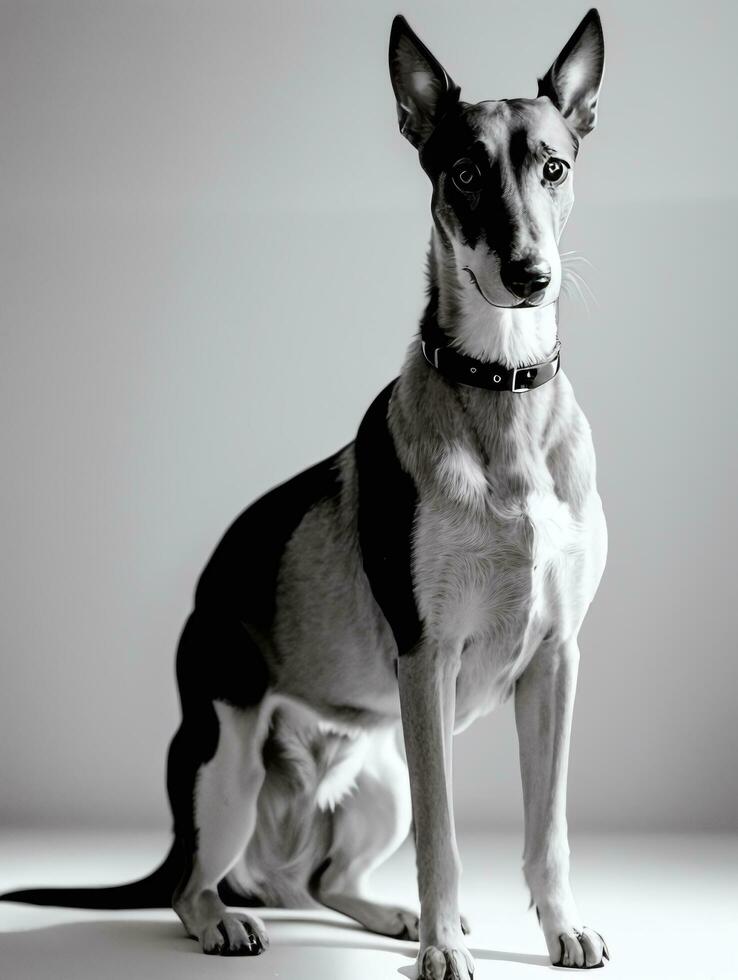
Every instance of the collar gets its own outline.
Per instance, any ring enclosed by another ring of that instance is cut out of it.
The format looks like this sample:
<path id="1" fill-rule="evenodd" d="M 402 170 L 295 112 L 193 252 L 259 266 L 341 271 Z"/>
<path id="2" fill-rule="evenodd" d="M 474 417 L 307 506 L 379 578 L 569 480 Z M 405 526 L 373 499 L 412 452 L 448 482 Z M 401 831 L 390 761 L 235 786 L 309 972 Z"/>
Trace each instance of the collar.
<path id="1" fill-rule="evenodd" d="M 421 337 L 421 350 L 426 361 L 448 380 L 458 384 L 491 390 L 522 393 L 541 386 L 555 377 L 560 368 L 560 342 L 558 338 L 551 354 L 541 362 L 509 368 L 497 362 L 486 362 L 463 354 L 443 343 L 440 327 L 436 336 Z"/>

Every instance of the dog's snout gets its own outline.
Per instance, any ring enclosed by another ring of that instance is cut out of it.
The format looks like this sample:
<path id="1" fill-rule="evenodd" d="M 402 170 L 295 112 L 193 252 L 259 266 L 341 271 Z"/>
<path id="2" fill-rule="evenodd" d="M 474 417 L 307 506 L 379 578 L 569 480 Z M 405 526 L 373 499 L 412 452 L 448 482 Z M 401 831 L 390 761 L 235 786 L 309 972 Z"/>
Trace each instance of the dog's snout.
<path id="1" fill-rule="evenodd" d="M 505 264 L 501 271 L 503 282 L 510 291 L 521 298 L 526 299 L 546 288 L 551 280 L 551 268 L 549 263 L 543 260 L 532 261 L 528 259 L 517 261 L 510 261 Z"/>

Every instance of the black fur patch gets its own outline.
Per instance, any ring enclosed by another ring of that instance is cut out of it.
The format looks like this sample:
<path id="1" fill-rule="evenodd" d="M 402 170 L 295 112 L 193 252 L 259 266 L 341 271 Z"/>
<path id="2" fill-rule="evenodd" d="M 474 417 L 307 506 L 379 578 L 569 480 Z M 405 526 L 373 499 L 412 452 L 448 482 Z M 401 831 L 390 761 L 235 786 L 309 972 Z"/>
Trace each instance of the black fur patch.
<path id="1" fill-rule="evenodd" d="M 337 496 L 340 490 L 336 453 L 266 493 L 244 511 L 227 530 L 200 576 L 195 595 L 195 608 L 184 627 L 177 654 L 177 677 L 182 709 L 182 722 L 169 749 L 167 783 L 177 839 L 182 845 L 185 855 L 191 856 L 197 846 L 193 810 L 193 790 L 198 769 L 212 758 L 218 746 L 219 723 L 213 702 L 220 701 L 241 708 L 255 706 L 263 699 L 270 682 L 269 671 L 259 645 L 259 637 L 267 638 L 274 621 L 278 572 L 286 545 L 306 513 L 319 501 Z"/>
<path id="2" fill-rule="evenodd" d="M 274 624 L 277 576 L 286 545 L 307 511 L 320 501 L 337 497 L 340 491 L 340 480 L 336 463 L 343 449 L 335 454 L 305 470 L 265 494 L 245 510 L 232 524 L 221 539 L 200 578 L 195 594 L 195 608 L 230 616 L 261 633 L 267 632 Z"/>
<path id="3" fill-rule="evenodd" d="M 396 381 L 392 381 L 377 397 L 362 420 L 355 443 L 359 493 L 358 508 L 359 539 L 364 568 L 373 594 L 392 630 L 400 655 L 410 652 L 420 640 L 422 629 L 414 595 L 412 571 L 412 553 L 413 531 L 417 500 L 417 491 L 413 480 L 403 469 L 397 455 L 387 419 L 388 406 Z"/>

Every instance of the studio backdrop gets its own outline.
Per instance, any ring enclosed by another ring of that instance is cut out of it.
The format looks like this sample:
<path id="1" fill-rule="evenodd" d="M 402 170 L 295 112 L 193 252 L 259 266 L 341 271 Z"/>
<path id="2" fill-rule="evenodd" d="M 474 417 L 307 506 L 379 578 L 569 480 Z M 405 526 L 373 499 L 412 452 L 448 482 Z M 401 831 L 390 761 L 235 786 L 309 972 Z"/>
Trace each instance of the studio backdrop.
<path id="1" fill-rule="evenodd" d="M 351 440 L 370 400 L 397 373 L 424 304 L 424 257 L 430 230 L 430 185 L 398 131 L 385 51 L 395 2 L 4 0 L 0 8 L 0 153 L 1 401 L 2 679 L 0 686 L 0 821 L 5 825 L 167 827 L 164 752 L 179 720 L 172 659 L 198 574 L 224 529 L 255 496 Z M 734 3 L 602 1 L 608 58 L 597 131 L 584 144 L 577 169 L 577 204 L 561 245 L 591 262 L 578 265 L 592 292 L 571 290 L 559 306 L 563 364 L 594 430 L 600 487 L 610 531 L 610 562 L 581 636 L 582 662 L 573 737 L 569 815 L 572 828 L 728 830 L 738 827 L 736 779 L 738 692 L 735 640 L 735 280 L 738 215 Z M 530 93 L 586 9 L 581 1 L 506 3 L 499 30 L 491 0 L 445 3 L 408 0 L 400 9 L 472 100 Z M 459 826 L 517 827 L 521 810 L 513 720 L 509 705 L 455 740 L 455 788 Z"/>

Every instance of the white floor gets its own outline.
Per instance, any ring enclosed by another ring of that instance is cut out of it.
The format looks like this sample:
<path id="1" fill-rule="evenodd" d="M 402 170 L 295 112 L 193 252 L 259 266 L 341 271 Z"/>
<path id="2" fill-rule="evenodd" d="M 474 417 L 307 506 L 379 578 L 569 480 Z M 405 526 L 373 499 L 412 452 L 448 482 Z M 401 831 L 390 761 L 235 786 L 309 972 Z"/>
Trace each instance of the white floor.
<path id="1" fill-rule="evenodd" d="M 417 946 L 369 934 L 344 917 L 328 912 L 264 911 L 273 944 L 266 954 L 254 959 L 224 959 L 202 956 L 171 911 L 91 912 L 0 904 L 0 979 L 5 980 L 222 980 L 229 978 L 304 980 L 389 980 L 411 976 Z M 613 957 L 603 977 L 636 980 L 725 980 L 738 978 L 738 837 L 672 836 L 574 836 L 572 842 L 574 888 L 586 921 L 605 935 Z M 565 971 L 552 972 L 533 912 L 527 911 L 527 896 L 520 872 L 520 842 L 516 836 L 462 836 L 460 843 L 463 863 L 462 908 L 473 925 L 469 942 L 477 963 L 475 980 L 555 976 Z M 148 871 L 165 851 L 167 837 L 154 834 L 64 834 L 25 830 L 0 833 L 0 890 L 35 884 L 93 884 L 126 880 Z M 376 896 L 414 905 L 414 855 L 407 846 L 375 876 Z"/>

